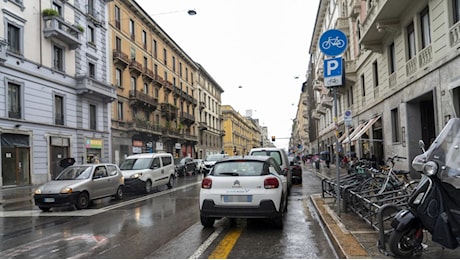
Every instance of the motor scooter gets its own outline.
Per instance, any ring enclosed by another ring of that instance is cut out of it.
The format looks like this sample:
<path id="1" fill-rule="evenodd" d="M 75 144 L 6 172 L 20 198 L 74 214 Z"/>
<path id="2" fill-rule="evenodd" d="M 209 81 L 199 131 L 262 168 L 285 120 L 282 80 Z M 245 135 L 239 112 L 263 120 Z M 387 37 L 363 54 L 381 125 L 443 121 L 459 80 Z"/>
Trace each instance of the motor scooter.
<path id="1" fill-rule="evenodd" d="M 425 150 L 423 141 L 419 141 L 419 145 L 422 149 L 423 153 L 415 157 L 412 163 L 412 167 L 422 174 L 421 180 L 411 195 L 408 201 L 408 207 L 398 212 L 393 219 L 391 225 L 393 229 L 389 237 L 388 244 L 390 250 L 396 257 L 409 258 L 422 253 L 424 248 L 423 239 L 425 230 L 430 233 L 433 241 L 449 249 L 459 248 L 460 234 L 460 118 L 454 118 L 449 121 L 427 150 Z"/>

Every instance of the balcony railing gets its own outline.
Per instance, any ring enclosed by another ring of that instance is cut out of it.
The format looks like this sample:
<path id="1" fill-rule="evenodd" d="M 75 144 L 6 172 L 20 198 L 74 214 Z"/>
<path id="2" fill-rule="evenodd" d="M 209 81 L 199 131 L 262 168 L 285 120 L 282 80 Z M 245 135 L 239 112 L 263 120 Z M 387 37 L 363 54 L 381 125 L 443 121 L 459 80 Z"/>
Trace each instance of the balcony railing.
<path id="1" fill-rule="evenodd" d="M 113 50 L 113 60 L 116 65 L 120 65 L 124 68 L 130 63 L 128 55 L 124 53 L 120 50 L 115 50 L 117 49 Z"/>
<path id="2" fill-rule="evenodd" d="M 177 116 L 178 108 L 175 106 L 171 104 L 167 103 L 161 103 L 161 113 L 162 117 L 169 119 L 173 119 L 177 118 Z"/>
<path id="3" fill-rule="evenodd" d="M 191 114 L 185 112 L 181 112 L 181 122 L 182 122 L 187 125 L 190 125 L 194 123 L 195 121 L 195 117 Z"/>
<path id="4" fill-rule="evenodd" d="M 142 64 L 133 59 L 132 59 L 129 64 L 129 68 L 131 73 L 136 74 L 138 76 L 143 72 L 143 68 Z"/>
<path id="5" fill-rule="evenodd" d="M 134 105 L 142 107 L 146 109 L 153 111 L 158 107 L 158 99 L 157 99 L 146 94 L 142 92 L 134 90 L 129 91 L 129 97 L 130 105 Z"/>
<path id="6" fill-rule="evenodd" d="M 460 43 L 460 22 L 458 22 L 452 26 L 449 30 L 449 32 L 450 38 L 449 36 L 450 43 L 450 47 L 453 47 Z"/>
<path id="7" fill-rule="evenodd" d="M 76 27 L 64 21 L 61 17 L 57 16 L 49 16 L 44 18 L 44 27 L 43 31 L 44 33 L 44 37 L 48 39 L 57 39 L 67 44 L 70 49 L 74 49 L 78 48 L 81 44 L 79 37 L 81 31 Z"/>
<path id="8" fill-rule="evenodd" d="M 0 38 L 0 63 L 4 63 L 6 61 L 7 57 L 7 48 L 8 44 L 5 39 Z"/>
<path id="9" fill-rule="evenodd" d="M 107 102 L 111 102 L 117 99 L 116 89 L 112 85 L 106 84 L 86 75 L 76 75 L 76 89 L 77 93 L 81 95 L 85 95 L 96 96 L 103 99 Z"/>

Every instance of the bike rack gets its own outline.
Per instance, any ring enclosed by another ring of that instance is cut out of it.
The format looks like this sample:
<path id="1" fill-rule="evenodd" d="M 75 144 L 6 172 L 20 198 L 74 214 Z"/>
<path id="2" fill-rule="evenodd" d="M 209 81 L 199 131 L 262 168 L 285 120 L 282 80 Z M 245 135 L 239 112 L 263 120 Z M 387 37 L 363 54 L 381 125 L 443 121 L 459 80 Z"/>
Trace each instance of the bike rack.
<path id="1" fill-rule="evenodd" d="M 387 250 L 386 246 L 386 242 L 387 234 L 392 230 L 387 231 L 385 230 L 384 225 L 384 219 L 383 217 L 387 211 L 393 212 L 387 215 L 391 215 L 393 213 L 398 212 L 401 208 L 394 204 L 385 204 L 380 207 L 380 208 L 378 212 L 379 230 L 379 239 L 377 245 L 380 252 L 385 255 L 388 256 L 392 255 Z"/>

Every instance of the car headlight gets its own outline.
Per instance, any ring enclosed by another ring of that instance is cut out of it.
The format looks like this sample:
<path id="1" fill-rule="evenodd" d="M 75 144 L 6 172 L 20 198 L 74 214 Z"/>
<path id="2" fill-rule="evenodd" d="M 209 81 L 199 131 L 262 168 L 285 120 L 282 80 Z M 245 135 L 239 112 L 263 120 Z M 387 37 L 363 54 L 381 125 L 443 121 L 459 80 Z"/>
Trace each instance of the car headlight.
<path id="1" fill-rule="evenodd" d="M 438 166 L 435 162 L 431 161 L 428 161 L 423 167 L 423 171 L 427 176 L 431 176 L 436 174 L 438 170 Z"/>
<path id="2" fill-rule="evenodd" d="M 42 192 L 40 188 L 39 188 L 37 189 L 36 189 L 34 193 L 37 194 L 42 194 Z"/>
<path id="3" fill-rule="evenodd" d="M 74 192 L 73 191 L 73 189 L 69 187 L 64 187 L 66 188 L 61 189 L 60 193 L 62 194 L 66 194 Z"/>
<path id="4" fill-rule="evenodd" d="M 140 173 L 136 173 L 130 176 L 130 178 L 134 179 L 139 178 L 143 175 L 142 174 L 140 171 Z"/>

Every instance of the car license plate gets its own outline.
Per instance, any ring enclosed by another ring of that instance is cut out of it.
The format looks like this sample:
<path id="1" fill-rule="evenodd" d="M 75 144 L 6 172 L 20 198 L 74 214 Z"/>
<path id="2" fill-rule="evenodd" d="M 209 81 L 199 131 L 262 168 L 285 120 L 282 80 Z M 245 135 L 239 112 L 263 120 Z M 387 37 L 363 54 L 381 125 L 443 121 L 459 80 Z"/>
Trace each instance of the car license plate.
<path id="1" fill-rule="evenodd" d="M 252 195 L 223 195 L 222 198 L 223 202 L 252 202 Z"/>
<path id="2" fill-rule="evenodd" d="M 53 198 L 44 198 L 44 202 L 47 203 L 54 203 L 55 201 L 55 199 Z"/>

